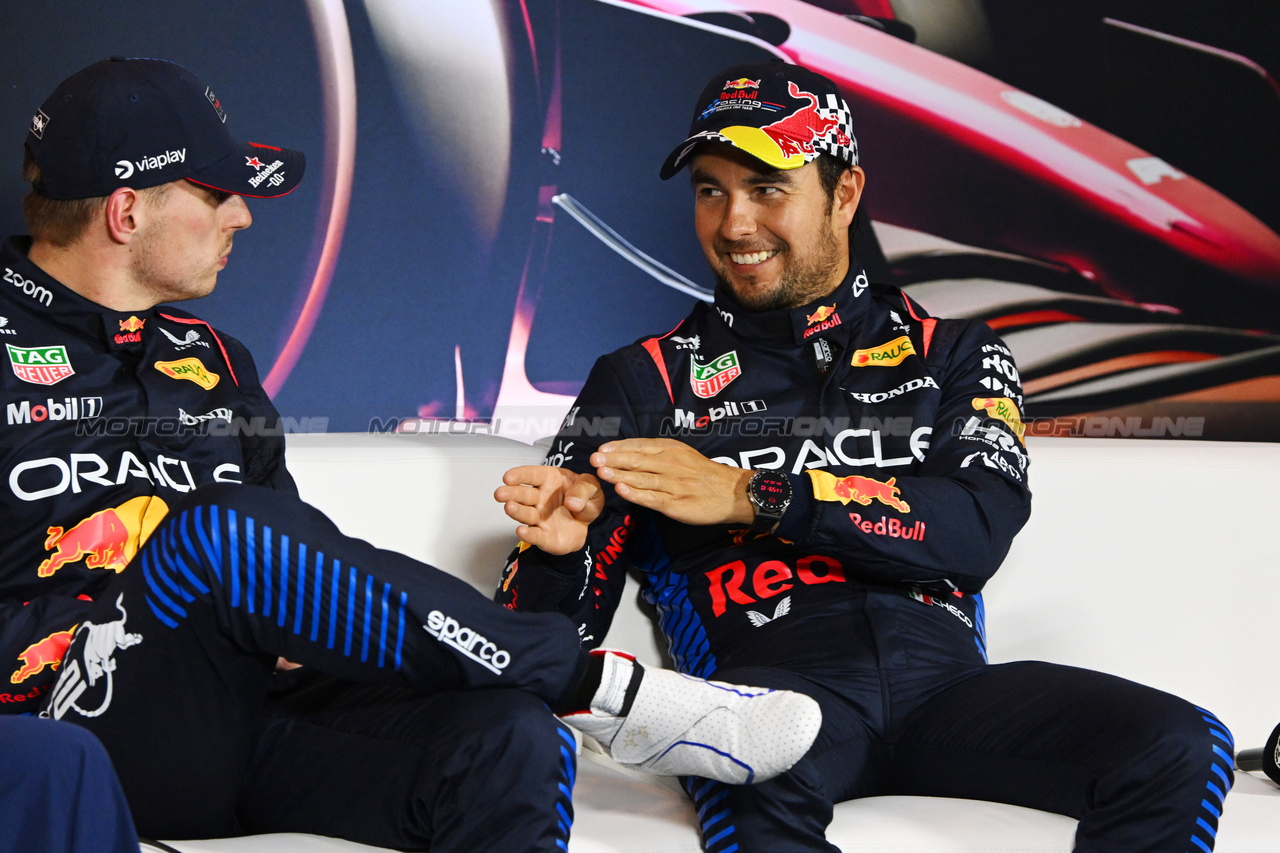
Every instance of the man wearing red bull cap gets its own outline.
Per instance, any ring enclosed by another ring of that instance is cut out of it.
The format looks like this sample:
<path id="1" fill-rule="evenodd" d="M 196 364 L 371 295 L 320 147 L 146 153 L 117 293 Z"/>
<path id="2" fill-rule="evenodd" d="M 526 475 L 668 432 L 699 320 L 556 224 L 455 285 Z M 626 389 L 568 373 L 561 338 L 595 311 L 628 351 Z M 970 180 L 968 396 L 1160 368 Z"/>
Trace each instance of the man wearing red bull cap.
<path id="1" fill-rule="evenodd" d="M 208 837 L 248 832 L 307 831 L 401 849 L 464 851 L 564 850 L 572 821 L 573 737 L 547 708 L 600 739 L 619 760 L 653 772 L 763 781 L 790 767 L 810 744 L 821 719 L 815 702 L 799 694 L 695 680 L 640 666 L 621 653 L 585 654 L 572 623 L 560 614 L 512 614 L 437 569 L 343 536 L 324 515 L 299 501 L 285 465 L 279 420 L 244 346 L 190 314 L 161 304 L 209 294 L 250 216 L 245 198 L 283 197 L 301 181 L 305 160 L 299 152 L 234 139 L 222 100 L 186 68 L 161 60 L 116 58 L 92 65 L 64 81 L 36 112 L 26 142 L 30 238 L 11 238 L 0 250 L 0 310 L 9 370 L 1 372 L 7 417 L 0 440 L 6 528 L 0 539 L 0 659 L 11 663 L 0 690 L 0 712 L 35 712 L 88 727 L 108 749 L 141 833 L 154 837 Z M 527 534 L 552 551 L 580 547 L 583 520 L 599 511 L 599 484 L 584 476 L 567 491 L 575 509 Z M 775 738 L 776 722 L 799 717 L 799 737 Z"/>
<path id="2" fill-rule="evenodd" d="M 848 106 L 832 81 L 800 67 L 776 63 L 732 67 L 714 76 L 697 101 L 689 133 L 661 166 L 664 179 L 691 168 L 696 232 L 717 282 L 714 304 L 700 304 L 673 330 L 598 359 L 552 451 L 573 471 L 596 473 L 605 484 L 605 508 L 589 529 L 584 551 L 558 556 L 525 549 L 499 589 L 498 600 L 529 610 L 559 610 L 575 620 L 583 637 L 603 637 L 631 565 L 640 567 L 678 669 L 696 675 L 765 684 L 809 694 L 823 707 L 823 726 L 813 749 L 785 775 L 751 788 L 689 778 L 707 853 L 836 851 L 824 836 L 836 801 L 898 794 L 988 799 L 1077 817 L 1076 851 L 1209 851 L 1232 774 L 1230 734 L 1213 715 L 1171 695 L 1100 673 L 1036 662 L 987 665 L 981 591 L 1031 512 L 1018 373 L 1008 347 L 982 322 L 935 319 L 901 290 L 871 283 L 848 247 L 865 181 Z M 511 514 L 527 524 L 541 513 L 527 505 Z"/>

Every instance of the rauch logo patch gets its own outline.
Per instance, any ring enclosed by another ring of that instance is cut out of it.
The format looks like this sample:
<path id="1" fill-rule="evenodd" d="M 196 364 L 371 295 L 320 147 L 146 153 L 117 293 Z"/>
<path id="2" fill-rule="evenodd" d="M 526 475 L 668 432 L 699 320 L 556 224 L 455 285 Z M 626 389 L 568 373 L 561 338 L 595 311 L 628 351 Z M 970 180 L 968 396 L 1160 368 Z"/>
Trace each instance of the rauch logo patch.
<path id="1" fill-rule="evenodd" d="M 985 411 L 988 415 L 1005 423 L 1013 430 L 1020 442 L 1024 443 L 1025 426 L 1021 419 L 1020 413 L 1014 401 L 1008 398 L 984 398 L 974 397 L 971 402 L 972 407 L 979 411 Z"/>
<path id="2" fill-rule="evenodd" d="M 852 354 L 851 364 L 855 367 L 884 366 L 895 366 L 899 364 L 909 356 L 916 354 L 911 339 L 904 335 L 884 344 L 870 348 L 857 350 Z"/>
<path id="3" fill-rule="evenodd" d="M 157 370 L 174 379 L 185 379 L 193 382 L 206 390 L 211 390 L 219 383 L 220 376 L 208 370 L 199 359 L 192 357 L 174 361 L 158 361 L 153 365 Z"/>

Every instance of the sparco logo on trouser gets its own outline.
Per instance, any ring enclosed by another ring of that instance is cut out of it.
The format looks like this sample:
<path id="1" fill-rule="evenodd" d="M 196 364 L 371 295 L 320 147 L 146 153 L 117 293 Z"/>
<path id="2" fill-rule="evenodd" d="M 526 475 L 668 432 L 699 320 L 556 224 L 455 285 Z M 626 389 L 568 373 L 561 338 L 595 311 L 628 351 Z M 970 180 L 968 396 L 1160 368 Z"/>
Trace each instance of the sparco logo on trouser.
<path id="1" fill-rule="evenodd" d="M 511 658 L 507 651 L 499 649 L 489 640 L 472 629 L 462 626 L 455 619 L 446 616 L 439 611 L 434 610 L 429 613 L 425 630 L 441 642 L 454 648 L 470 659 L 496 674 L 500 674 L 509 665 Z"/>
<path id="2" fill-rule="evenodd" d="M 126 649 L 142 642 L 142 635 L 125 632 L 126 613 L 122 593 L 117 597 L 116 606 L 122 616 L 117 620 L 99 625 L 86 620 L 76 633 L 76 640 L 84 638 L 78 656 L 64 661 L 60 675 L 51 694 L 48 706 L 40 716 L 61 719 L 72 709 L 86 717 L 98 717 L 110 707 L 113 689 L 113 674 L 116 669 L 116 662 L 113 657 L 115 651 Z M 78 704 L 82 695 L 95 686 L 103 697 L 94 709 L 87 709 Z"/>

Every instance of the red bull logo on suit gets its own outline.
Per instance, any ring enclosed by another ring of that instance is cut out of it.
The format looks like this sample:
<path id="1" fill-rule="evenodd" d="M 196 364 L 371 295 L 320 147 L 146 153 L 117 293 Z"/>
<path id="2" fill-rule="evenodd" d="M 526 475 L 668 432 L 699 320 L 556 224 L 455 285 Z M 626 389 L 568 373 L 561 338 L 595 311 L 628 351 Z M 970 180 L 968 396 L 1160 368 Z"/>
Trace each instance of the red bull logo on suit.
<path id="1" fill-rule="evenodd" d="M 164 500 L 151 496 L 141 496 L 130 499 L 117 507 L 101 510 L 65 529 L 60 526 L 49 526 L 44 548 L 53 552 L 38 567 L 37 574 L 41 577 L 50 577 L 65 565 L 83 561 L 86 568 L 94 569 L 101 568 L 117 572 L 122 571 L 168 510 Z"/>
<path id="2" fill-rule="evenodd" d="M 72 640 L 77 626 L 73 626 L 70 629 L 54 633 L 31 645 L 18 655 L 18 659 L 22 662 L 22 666 L 10 676 L 11 683 L 18 684 L 42 671 L 47 665 L 52 671 L 58 668 L 66 651 Z"/>

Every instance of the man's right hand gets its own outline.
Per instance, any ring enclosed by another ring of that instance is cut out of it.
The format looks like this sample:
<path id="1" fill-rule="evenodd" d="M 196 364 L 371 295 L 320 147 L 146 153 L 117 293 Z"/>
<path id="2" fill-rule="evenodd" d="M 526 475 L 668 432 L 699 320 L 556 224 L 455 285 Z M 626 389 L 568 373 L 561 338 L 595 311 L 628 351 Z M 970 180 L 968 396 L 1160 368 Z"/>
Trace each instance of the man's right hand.
<path id="1" fill-rule="evenodd" d="M 551 554 L 561 555 L 580 550 L 585 544 L 588 525 L 600 515 L 604 505 L 604 495 L 597 477 L 587 473 L 579 474 L 562 468 L 535 465 L 515 467 L 503 475 L 504 485 L 495 490 L 494 499 L 503 503 L 506 514 L 521 524 L 516 530 L 518 538 Z"/>

